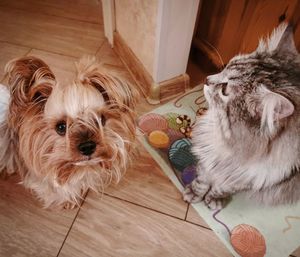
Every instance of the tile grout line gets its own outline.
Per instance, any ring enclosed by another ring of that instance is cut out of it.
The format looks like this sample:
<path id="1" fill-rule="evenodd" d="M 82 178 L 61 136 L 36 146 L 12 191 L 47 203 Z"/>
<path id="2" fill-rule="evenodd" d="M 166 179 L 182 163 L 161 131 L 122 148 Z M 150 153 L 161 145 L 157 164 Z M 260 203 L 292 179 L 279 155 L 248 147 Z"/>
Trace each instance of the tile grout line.
<path id="1" fill-rule="evenodd" d="M 56 52 L 49 50 L 42 49 L 34 47 L 33 46 L 32 50 L 36 50 L 51 53 L 49 54 L 54 54 L 59 55 L 64 57 L 75 58 L 77 59 L 80 58 L 80 57 L 69 55 Z"/>
<path id="2" fill-rule="evenodd" d="M 28 55 L 33 49 L 34 48 L 29 48 L 29 52 L 28 50 L 27 53 L 23 56 L 28 56 Z"/>
<path id="3" fill-rule="evenodd" d="M 196 225 L 194 226 L 198 226 L 207 230 L 213 231 L 211 228 L 198 224 L 191 221 L 186 220 L 185 222 L 191 224 Z"/>
<path id="4" fill-rule="evenodd" d="M 56 52 L 49 50 L 47 50 L 35 47 L 28 46 L 20 44 L 14 43 L 8 41 L 2 40 L 0 40 L 0 43 L 5 43 L 17 46 L 22 47 L 30 48 L 31 50 L 35 50 L 47 52 L 53 54 L 60 55 L 66 57 L 74 58 L 78 59 L 81 57 L 79 56 L 74 56 L 66 54 Z M 91 54 L 93 53 L 84 53 L 81 55 Z M 105 38 L 103 38 L 103 41 L 105 41 Z"/>
<path id="5" fill-rule="evenodd" d="M 26 48 L 31 48 L 31 47 L 16 43 L 11 42 L 4 40 L 0 40 L 0 43 L 4 43 L 9 44 L 15 46 Z"/>
<path id="6" fill-rule="evenodd" d="M 103 46 L 104 46 L 106 39 L 104 39 L 102 43 L 101 43 L 99 47 L 96 51 L 95 56 L 97 56 L 97 55 L 100 51 Z"/>
<path id="7" fill-rule="evenodd" d="M 73 220 L 71 224 L 63 241 L 56 256 L 57 257 L 59 256 L 62 249 L 64 245 L 67 238 L 68 238 L 69 234 L 71 231 L 76 220 L 79 213 L 80 212 L 83 205 L 84 204 L 89 191 L 88 189 L 87 191 L 83 198 L 81 203 Z"/>
<path id="8" fill-rule="evenodd" d="M 2 5 L 0 3 L 0 7 L 4 7 L 3 8 L 15 10 L 23 12 L 29 12 L 33 14 L 37 14 L 36 13 L 47 16 L 55 17 L 69 20 L 74 21 L 85 23 L 87 23 L 97 25 L 104 25 L 104 22 L 100 23 L 88 21 L 81 20 L 73 18 L 67 17 L 51 14 L 44 13 L 40 13 L 35 11 L 27 10 L 21 9 L 23 8 L 13 7 Z"/>
<path id="9" fill-rule="evenodd" d="M 181 221 L 186 222 L 193 225 L 206 229 L 212 231 L 212 229 L 189 221 L 187 221 L 183 219 L 161 211 L 150 208 L 151 207 L 144 206 L 140 204 L 132 202 L 128 200 L 123 199 L 119 197 L 114 196 L 107 193 L 102 193 L 105 195 L 109 197 L 115 198 L 115 199 L 126 202 L 145 209 L 161 214 L 169 217 L 174 218 Z"/>
<path id="10" fill-rule="evenodd" d="M 193 224 L 199 226 L 203 228 L 205 228 L 212 231 L 213 230 L 209 227 L 202 225 L 196 223 L 191 221 L 187 220 L 187 217 L 189 210 L 190 207 L 193 208 L 189 202 L 188 206 L 184 221 L 188 223 Z M 199 214 L 197 215 L 201 217 Z"/>
<path id="11" fill-rule="evenodd" d="M 130 200 L 123 199 L 119 197 L 112 195 L 111 195 L 107 193 L 102 193 L 105 195 L 109 197 L 111 197 L 118 200 L 123 201 L 127 203 L 129 203 L 142 208 L 165 215 L 179 220 L 184 221 L 183 219 L 164 212 L 157 210 L 151 208 L 140 204 L 129 201 Z"/>
<path id="12" fill-rule="evenodd" d="M 190 205 L 190 203 L 188 203 L 187 208 L 185 215 L 184 221 L 188 220 L 187 219 L 187 216 L 189 211 Z"/>

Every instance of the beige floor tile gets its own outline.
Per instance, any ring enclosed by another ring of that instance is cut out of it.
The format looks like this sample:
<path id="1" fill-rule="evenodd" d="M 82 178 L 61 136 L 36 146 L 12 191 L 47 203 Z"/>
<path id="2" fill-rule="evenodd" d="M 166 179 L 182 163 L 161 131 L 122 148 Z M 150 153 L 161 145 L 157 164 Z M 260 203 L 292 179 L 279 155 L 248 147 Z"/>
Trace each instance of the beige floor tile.
<path id="1" fill-rule="evenodd" d="M 0 6 L 0 41 L 11 43 L 47 51 L 78 57 L 82 56 L 84 54 L 95 54 L 104 40 L 103 28 L 101 24 L 97 24 L 89 23 L 52 16 L 36 13 L 33 15 L 21 10 L 17 10 Z"/>
<path id="2" fill-rule="evenodd" d="M 61 257 L 68 256 L 119 256 L 131 256 L 161 256 L 165 257 L 170 256 L 191 256 L 220 257 L 231 256 L 228 251 L 213 232 L 195 225 L 167 216 L 158 213 L 120 200 L 104 196 L 100 200 L 100 197 L 90 192 L 59 255 Z"/>
<path id="3" fill-rule="evenodd" d="M 44 51 L 34 49 L 28 53 L 28 56 L 34 56 L 39 58 L 43 60 L 50 68 L 54 74 L 58 82 L 63 83 L 69 82 L 73 80 L 75 75 L 75 62 L 79 60 L 79 58 L 70 57 L 58 54 L 55 54 Z"/>
<path id="4" fill-rule="evenodd" d="M 40 203 L 35 199 L 31 193 L 25 190 L 23 186 L 17 184 L 18 180 L 18 176 L 14 176 L 6 180 L 0 179 L 0 256 L 6 257 L 11 256 L 56 256 L 68 231 L 71 224 L 76 214 L 77 210 L 67 211 L 59 211 L 61 212 L 46 210 L 42 209 Z"/>
<path id="5" fill-rule="evenodd" d="M 97 53 L 97 55 L 96 55 L 99 60 L 104 63 L 104 64 L 118 67 L 122 67 L 128 73 L 129 73 L 127 69 L 124 66 L 121 60 L 114 51 L 112 47 L 110 45 L 106 39 Z"/>
<path id="6" fill-rule="evenodd" d="M 109 194 L 120 198 L 129 201 L 151 208 L 164 213 L 178 217 L 183 219 L 185 217 L 187 206 L 181 199 L 181 195 L 172 183 L 167 178 L 158 165 L 140 144 L 138 152 L 141 153 L 134 163 L 133 167 L 128 170 L 123 180 L 119 185 L 110 187 L 105 191 Z M 125 77 L 130 80 L 131 76 L 119 58 L 106 41 L 102 46 L 97 54 L 97 58 L 107 67 L 119 75 Z M 145 99 L 142 98 L 137 108 L 139 116 L 140 115 L 158 106 L 152 106 L 146 103 Z M 130 83 L 135 83 L 132 79 Z"/>
<path id="7" fill-rule="evenodd" d="M 35 198 L 20 185 L 16 184 L 16 176 L 6 180 L 0 179 L 0 256 L 56 256 L 69 230 L 71 231 L 59 256 L 201 256 L 231 256 L 213 232 L 182 220 L 186 216 L 187 206 L 182 200 L 181 194 L 167 178 L 153 159 L 140 145 L 139 147 L 140 156 L 119 185 L 110 187 L 106 191 L 110 196 L 104 195 L 102 199 L 97 195 L 90 193 L 87 201 L 81 209 L 73 227 L 71 227 L 78 210 L 59 212 L 43 210 Z M 0 0 L 0 81 L 3 74 L 1 70 L 8 60 L 28 54 L 41 58 L 51 67 L 59 82 L 63 83 L 73 78 L 75 69 L 74 62 L 84 54 L 96 54 L 105 66 L 121 76 L 125 76 L 134 84 L 130 75 L 123 64 L 104 38 L 101 4 L 101 0 L 26 0 L 20 1 Z M 158 107 L 149 105 L 143 97 L 137 109 L 139 115 Z M 189 211 L 188 220 L 201 225 L 201 221 L 194 221 L 199 217 Z"/>
<path id="8" fill-rule="evenodd" d="M 69 80 L 74 78 L 75 70 L 75 62 L 79 61 L 80 58 L 71 57 L 63 55 L 51 53 L 44 51 L 34 49 L 27 54 L 32 55 L 40 58 L 44 60 L 48 64 L 59 80 Z M 118 58 L 108 44 L 105 39 L 105 42 L 96 56 L 101 63 L 108 69 L 114 71 L 112 72 L 118 76 L 122 76 L 126 78 L 131 77 L 127 70 L 123 65 L 119 58 Z"/>
<path id="9" fill-rule="evenodd" d="M 103 44 L 99 50 L 96 55 L 97 59 L 103 64 L 105 68 L 111 72 L 113 74 L 117 76 L 127 80 L 132 86 L 132 87 L 136 87 L 137 85 L 133 78 L 121 60 L 114 51 L 111 47 L 107 40 L 105 40 Z"/>
<path id="10" fill-rule="evenodd" d="M 152 105 L 148 103 L 145 97 L 141 97 L 141 98 L 137 106 L 137 115 L 140 116 L 146 113 L 150 112 L 155 109 L 161 106 L 163 104 L 156 105 Z"/>
<path id="11" fill-rule="evenodd" d="M 209 226 L 207 224 L 201 217 L 194 208 L 190 205 L 188 211 L 187 215 L 186 220 L 195 224 L 196 224 L 209 228 Z"/>
<path id="12" fill-rule="evenodd" d="M 181 195 L 172 183 L 168 179 L 157 164 L 143 147 L 139 144 L 138 148 L 139 156 L 135 161 L 131 169 L 129 169 L 120 184 L 116 186 L 111 186 L 105 191 L 109 194 L 122 199 L 133 202 L 176 217 L 183 219 L 185 216 L 187 208 L 187 204 L 182 201 Z M 102 46 L 97 54 L 97 58 L 108 68 L 118 75 L 125 77 L 130 80 L 131 76 L 119 58 L 107 42 L 105 42 Z M 145 99 L 141 98 L 137 108 L 138 114 L 139 115 L 158 107 L 147 104 Z M 134 83 L 132 79 L 130 83 Z"/>
<path id="13" fill-rule="evenodd" d="M 26 11 L 26 12 L 44 14 L 61 17 L 82 21 L 103 24 L 102 11 L 102 6 L 99 0 L 42 0 L 26 0 L 18 1 L 4 0 L 0 0 L 0 6 L 3 6 Z"/>
<path id="14" fill-rule="evenodd" d="M 181 193 L 176 188 L 163 172 L 156 162 L 152 158 L 141 145 L 138 148 L 139 155 L 134 162 L 132 167 L 128 170 L 123 179 L 117 186 L 112 185 L 107 188 L 105 192 L 110 195 L 153 209 L 179 218 L 184 219 L 187 208 L 187 204 L 182 199 Z"/>
<path id="15" fill-rule="evenodd" d="M 107 41 L 105 41 L 99 50 L 96 56 L 104 65 L 107 68 L 113 71 L 116 75 L 121 76 L 128 80 L 133 86 L 137 86 L 137 85 L 133 78 L 130 74 L 129 72 L 115 52 L 111 47 Z M 137 106 L 136 110 L 139 116 L 150 111 L 155 108 L 159 107 L 159 105 L 150 105 L 143 96 L 142 91 L 141 94 L 140 100 Z"/>
<path id="16" fill-rule="evenodd" d="M 0 42 L 0 82 L 3 78 L 4 74 L 4 68 L 7 62 L 15 58 L 24 56 L 30 49 L 31 48 L 19 46 L 11 44 Z"/>

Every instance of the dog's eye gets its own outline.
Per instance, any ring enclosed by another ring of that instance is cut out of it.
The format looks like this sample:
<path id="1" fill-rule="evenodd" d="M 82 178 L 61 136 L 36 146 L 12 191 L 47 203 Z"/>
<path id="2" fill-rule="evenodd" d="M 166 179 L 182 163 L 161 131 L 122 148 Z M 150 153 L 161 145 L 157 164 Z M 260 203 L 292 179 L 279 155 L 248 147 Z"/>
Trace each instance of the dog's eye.
<path id="1" fill-rule="evenodd" d="M 105 126 L 106 122 L 106 119 L 104 115 L 101 115 L 101 122 L 102 126 Z"/>
<path id="2" fill-rule="evenodd" d="M 66 132 L 66 122 L 64 121 L 59 121 L 56 125 L 55 129 L 58 134 L 62 136 L 64 136 Z"/>

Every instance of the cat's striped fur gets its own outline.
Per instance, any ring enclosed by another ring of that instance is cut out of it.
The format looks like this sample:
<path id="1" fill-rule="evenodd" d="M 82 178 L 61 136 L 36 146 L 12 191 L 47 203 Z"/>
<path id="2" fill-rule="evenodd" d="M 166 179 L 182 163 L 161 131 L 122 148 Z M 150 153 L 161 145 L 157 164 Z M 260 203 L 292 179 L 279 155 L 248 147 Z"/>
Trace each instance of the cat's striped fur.
<path id="1" fill-rule="evenodd" d="M 237 192 L 246 191 L 261 202 L 267 204 L 273 204 L 294 203 L 300 199 L 300 61 L 300 57 L 294 44 L 292 27 L 282 23 L 273 33 L 269 39 L 261 40 L 257 50 L 251 54 L 235 56 L 228 64 L 223 71 L 218 74 L 207 77 L 207 82 L 203 89 L 210 108 L 206 115 L 198 118 L 193 133 L 193 152 L 198 157 L 197 178 L 184 190 L 184 199 L 189 202 L 195 202 L 203 200 L 210 208 L 215 208 L 222 204 L 222 200 Z"/>

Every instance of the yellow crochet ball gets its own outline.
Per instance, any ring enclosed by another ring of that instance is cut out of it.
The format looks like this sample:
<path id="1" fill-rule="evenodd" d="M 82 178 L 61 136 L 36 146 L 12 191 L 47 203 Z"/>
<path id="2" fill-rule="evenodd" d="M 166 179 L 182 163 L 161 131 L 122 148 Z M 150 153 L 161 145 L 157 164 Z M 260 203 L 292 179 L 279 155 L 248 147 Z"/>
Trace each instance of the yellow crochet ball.
<path id="1" fill-rule="evenodd" d="M 156 148 L 167 148 L 169 146 L 170 142 L 170 140 L 167 134 L 164 132 L 160 130 L 155 130 L 150 133 L 148 137 L 149 144 Z"/>

